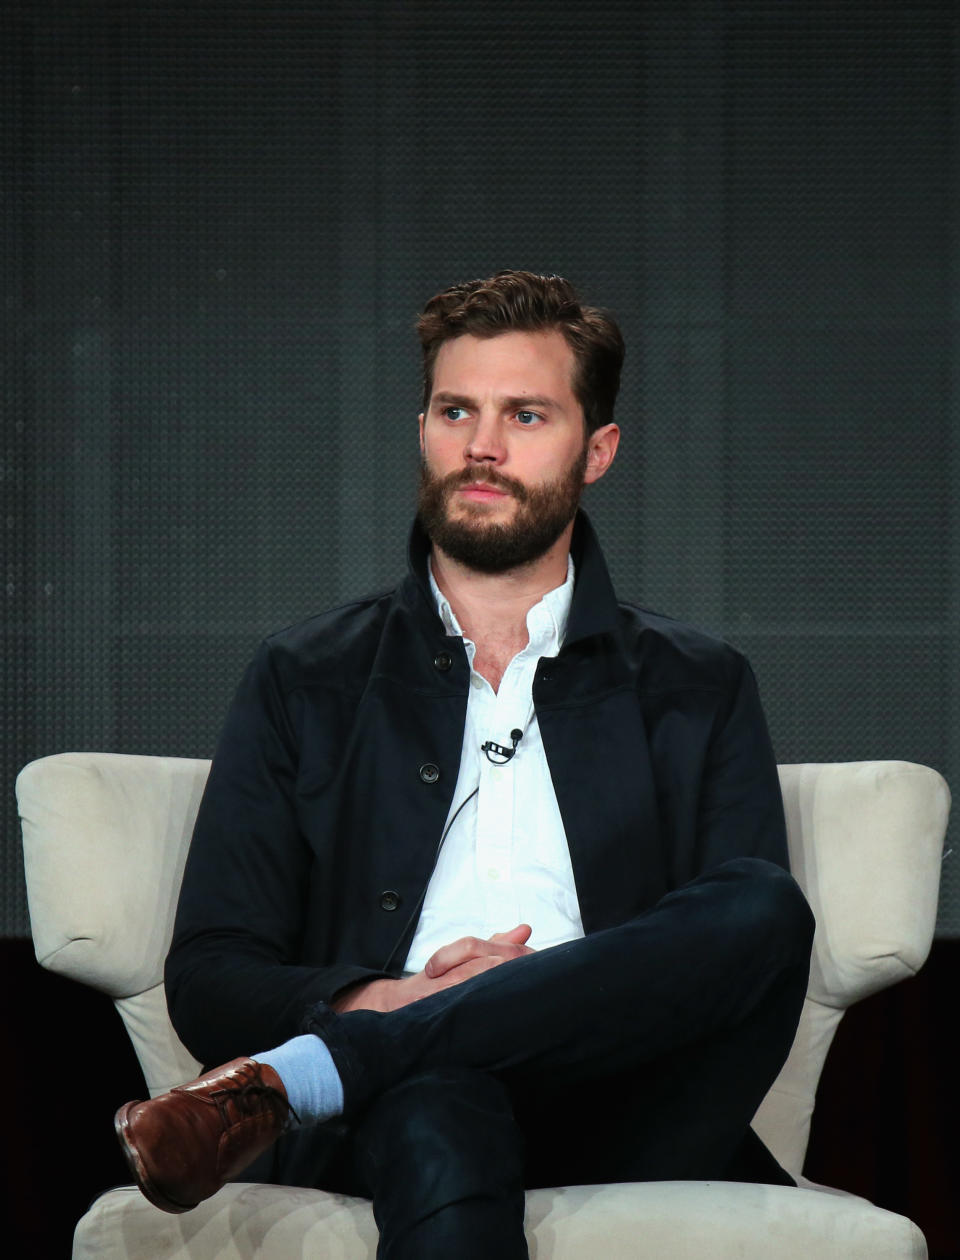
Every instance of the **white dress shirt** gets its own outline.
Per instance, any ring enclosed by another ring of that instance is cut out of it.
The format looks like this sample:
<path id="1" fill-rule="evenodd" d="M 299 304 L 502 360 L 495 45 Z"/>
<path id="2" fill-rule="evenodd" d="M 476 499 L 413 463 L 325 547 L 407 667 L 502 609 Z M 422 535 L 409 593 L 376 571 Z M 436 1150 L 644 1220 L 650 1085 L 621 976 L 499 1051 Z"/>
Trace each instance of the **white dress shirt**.
<path id="1" fill-rule="evenodd" d="M 527 614 L 528 645 L 511 659 L 496 693 L 488 681 L 473 669 L 476 645 L 464 637 L 471 677 L 458 779 L 446 826 L 447 832 L 425 896 L 422 912 L 405 964 L 406 972 L 419 972 L 436 949 L 463 936 L 488 937 L 526 922 L 534 929 L 528 944 L 537 949 L 584 936 L 567 841 L 533 706 L 532 686 L 539 658 L 556 656 L 562 643 L 573 593 L 574 565 L 569 557 L 566 583 L 548 593 Z M 492 764 L 480 747 L 489 739 L 509 749 L 514 728 L 523 732 L 514 756 L 504 764 Z M 447 633 L 463 636 L 450 605 L 437 585 L 430 570 L 430 583 Z"/>

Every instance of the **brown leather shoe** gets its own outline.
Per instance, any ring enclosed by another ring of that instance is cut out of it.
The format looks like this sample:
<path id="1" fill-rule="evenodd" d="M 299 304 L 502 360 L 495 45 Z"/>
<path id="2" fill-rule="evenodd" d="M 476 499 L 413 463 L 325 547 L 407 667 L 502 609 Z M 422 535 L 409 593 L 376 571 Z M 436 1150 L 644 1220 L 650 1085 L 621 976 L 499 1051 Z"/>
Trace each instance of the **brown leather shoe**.
<path id="1" fill-rule="evenodd" d="M 131 1171 L 143 1194 L 156 1206 L 172 1214 L 187 1211 L 216 1192 L 278 1138 L 291 1111 L 281 1080 L 273 1068 L 248 1058 L 239 1058 L 188 1083 L 148 1101 L 129 1101 L 116 1112 L 115 1129 Z"/>

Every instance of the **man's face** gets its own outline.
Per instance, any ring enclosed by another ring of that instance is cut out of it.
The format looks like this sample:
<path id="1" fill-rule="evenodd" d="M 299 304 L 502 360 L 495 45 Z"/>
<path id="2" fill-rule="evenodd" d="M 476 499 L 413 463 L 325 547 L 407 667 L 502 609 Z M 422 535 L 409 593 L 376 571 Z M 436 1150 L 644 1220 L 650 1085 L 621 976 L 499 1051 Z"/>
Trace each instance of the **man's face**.
<path id="1" fill-rule="evenodd" d="M 561 334 L 555 331 L 531 333 L 512 331 L 488 339 L 466 334 L 442 344 L 436 359 L 429 409 L 420 418 L 422 465 L 418 510 L 421 522 L 434 544 L 466 566 L 485 572 L 500 572 L 539 560 L 560 537 L 575 515 L 584 483 L 601 476 L 613 453 L 597 468 L 591 466 L 582 409 L 573 392 L 574 355 Z"/>

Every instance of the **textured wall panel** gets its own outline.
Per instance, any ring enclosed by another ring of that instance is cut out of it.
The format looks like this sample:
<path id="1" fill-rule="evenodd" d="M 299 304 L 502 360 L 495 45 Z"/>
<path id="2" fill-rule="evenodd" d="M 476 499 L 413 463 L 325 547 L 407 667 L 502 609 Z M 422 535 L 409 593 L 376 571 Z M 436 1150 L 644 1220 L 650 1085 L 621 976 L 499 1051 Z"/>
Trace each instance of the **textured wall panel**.
<path id="1" fill-rule="evenodd" d="M 438 286 L 509 265 L 561 271 L 621 317 L 629 347 L 620 414 L 624 437 L 615 473 L 587 496 L 623 595 L 714 629 L 745 649 L 757 667 L 780 760 L 904 757 L 933 764 L 960 785 L 957 331 L 957 14 L 955 4 L 675 2 L 456 6 L 436 0 L 248 6 L 223 1 L 201 5 L 0 5 L 3 273 L 2 524 L 4 585 L 2 933 L 27 931 L 12 778 L 26 759 L 71 747 L 208 756 L 237 677 L 261 635 L 398 575 L 413 497 L 418 370 L 412 318 Z M 960 861 L 947 862 L 939 930 L 960 935 Z"/>

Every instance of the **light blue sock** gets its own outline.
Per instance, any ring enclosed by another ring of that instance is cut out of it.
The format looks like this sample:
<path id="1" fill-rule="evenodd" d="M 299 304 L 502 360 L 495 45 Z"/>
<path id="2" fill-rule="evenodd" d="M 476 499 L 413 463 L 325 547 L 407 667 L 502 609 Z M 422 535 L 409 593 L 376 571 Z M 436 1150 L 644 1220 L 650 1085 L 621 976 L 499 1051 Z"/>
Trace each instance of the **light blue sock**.
<path id="1" fill-rule="evenodd" d="M 342 1082 L 328 1048 L 320 1038 L 312 1034 L 305 1034 L 293 1038 L 276 1048 L 251 1056 L 255 1062 L 271 1066 L 281 1078 L 289 1102 L 304 1127 L 320 1123 L 342 1113 L 344 1100 Z M 291 1116 L 289 1127 L 296 1127 L 296 1120 Z"/>

